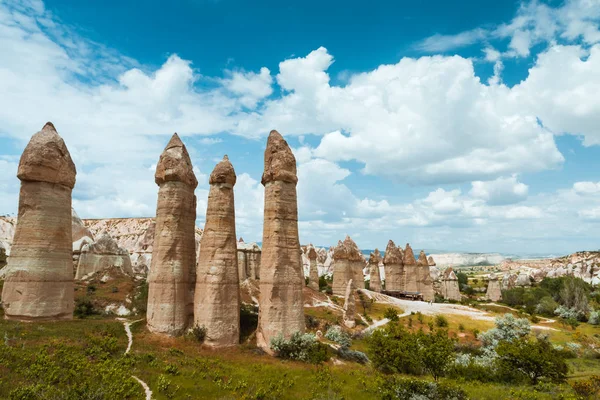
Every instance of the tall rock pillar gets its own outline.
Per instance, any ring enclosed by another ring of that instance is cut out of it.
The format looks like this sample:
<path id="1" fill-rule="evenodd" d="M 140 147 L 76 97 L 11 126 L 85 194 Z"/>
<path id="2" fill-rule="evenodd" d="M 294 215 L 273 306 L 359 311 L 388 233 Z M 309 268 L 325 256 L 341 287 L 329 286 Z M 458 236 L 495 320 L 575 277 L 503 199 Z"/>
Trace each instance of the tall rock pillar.
<path id="1" fill-rule="evenodd" d="M 319 291 L 319 278 L 317 266 L 317 253 L 314 247 L 310 246 L 308 250 L 308 256 L 310 264 L 309 271 L 309 284 L 308 286 L 314 290 Z"/>
<path id="2" fill-rule="evenodd" d="M 407 244 L 403 254 L 404 274 L 404 290 L 408 292 L 419 292 L 418 279 L 419 273 L 418 275 L 417 265 L 413 250 L 407 242 Z"/>
<path id="3" fill-rule="evenodd" d="M 207 327 L 205 344 L 214 347 L 220 347 L 231 346 L 239 344 L 240 325 L 240 293 L 235 222 L 234 193 L 233 188 L 236 181 L 235 170 L 226 155 L 217 165 L 211 174 L 209 180 L 210 187 L 204 232 L 202 238 L 197 270 L 194 309 L 194 317 L 195 325 Z"/>
<path id="4" fill-rule="evenodd" d="M 174 134 L 160 157 L 156 168 L 155 181 L 159 187 L 154 241 L 151 268 L 148 278 L 149 287 L 147 313 L 147 323 L 150 331 L 176 336 L 183 333 L 189 325 L 193 311 L 193 297 L 196 259 L 195 252 L 195 235 L 196 201 L 194 190 L 198 183 L 194 174 L 192 164 L 186 148 L 178 136 Z"/>
<path id="5" fill-rule="evenodd" d="M 257 333 L 257 345 L 271 354 L 271 339 L 279 335 L 288 338 L 295 332 L 305 332 L 302 288 L 304 284 L 298 230 L 298 216 L 296 187 L 297 181 L 296 160 L 287 143 L 279 133 L 273 130 L 269 136 L 264 156 L 264 172 L 261 181 L 265 188 L 263 237 L 260 273 L 260 294 L 259 317 Z"/>
<path id="6" fill-rule="evenodd" d="M 348 281 L 352 278 L 355 289 L 364 289 L 364 279 L 363 270 L 365 266 L 365 261 L 356 243 L 347 235 L 344 241 L 339 241 L 333 252 L 334 265 L 332 289 L 334 295 L 344 296 L 345 294 Z"/>
<path id="7" fill-rule="evenodd" d="M 48 122 L 41 131 L 32 136 L 21 157 L 17 174 L 21 182 L 19 199 L 18 218 L 2 293 L 6 319 L 29 320 L 48 320 L 71 319 L 74 308 L 74 281 L 72 254 L 71 197 L 76 178 L 76 169 L 65 143 L 56 131 L 52 123 Z"/>
<path id="8" fill-rule="evenodd" d="M 395 245 L 393 241 L 389 239 L 383 260 L 385 275 L 385 287 L 386 291 L 401 291 L 405 290 L 404 279 L 403 252 L 401 247 Z"/>
<path id="9" fill-rule="evenodd" d="M 374 252 L 370 253 L 370 257 L 368 262 L 369 268 L 370 282 L 369 287 L 371 291 L 380 292 L 382 291 L 379 264 L 381 261 L 381 254 L 377 248 Z"/>
<path id="10" fill-rule="evenodd" d="M 428 301 L 433 301 L 434 299 L 433 281 L 431 277 L 430 270 L 425 252 L 421 251 L 418 258 L 417 263 L 417 284 L 418 290 L 423 296 L 423 300 Z"/>

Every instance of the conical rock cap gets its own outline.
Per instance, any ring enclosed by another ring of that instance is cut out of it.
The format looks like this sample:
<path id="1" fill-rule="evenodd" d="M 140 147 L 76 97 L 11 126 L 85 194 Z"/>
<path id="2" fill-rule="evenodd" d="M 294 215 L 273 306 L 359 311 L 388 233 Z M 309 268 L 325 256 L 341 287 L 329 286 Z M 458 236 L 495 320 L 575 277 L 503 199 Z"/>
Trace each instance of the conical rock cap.
<path id="1" fill-rule="evenodd" d="M 156 184 L 160 185 L 166 182 L 173 181 L 182 182 L 194 188 L 198 186 L 198 182 L 193 171 L 193 168 L 189 154 L 185 146 L 176 132 L 172 137 L 161 155 L 156 168 L 155 179 Z"/>
<path id="2" fill-rule="evenodd" d="M 297 183 L 298 179 L 297 177 L 296 160 L 289 146 L 280 133 L 272 129 L 267 141 L 267 146 L 264 155 L 264 172 L 262 176 L 261 183 L 264 185 L 269 182 L 276 181 L 282 181 L 292 183 Z"/>
<path id="3" fill-rule="evenodd" d="M 216 165 L 210 176 L 209 180 L 209 184 L 226 183 L 233 185 L 235 185 L 236 181 L 236 175 L 233 166 L 229 160 L 227 155 L 225 155 L 222 160 Z"/>

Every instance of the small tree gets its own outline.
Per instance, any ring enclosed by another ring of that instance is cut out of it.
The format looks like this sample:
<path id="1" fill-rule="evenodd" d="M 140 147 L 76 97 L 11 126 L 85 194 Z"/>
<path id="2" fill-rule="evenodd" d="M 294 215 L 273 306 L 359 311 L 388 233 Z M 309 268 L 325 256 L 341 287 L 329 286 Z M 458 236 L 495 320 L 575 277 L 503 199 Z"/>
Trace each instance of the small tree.
<path id="1" fill-rule="evenodd" d="M 388 307 L 385 311 L 384 314 L 384 318 L 386 318 L 390 320 L 391 321 L 398 321 L 399 319 L 398 314 L 396 309 L 392 307 Z"/>
<path id="2" fill-rule="evenodd" d="M 561 352 L 557 350 L 545 339 L 540 339 L 530 340 L 526 338 L 520 338 L 511 342 L 507 341 L 502 341 L 498 346 L 496 350 L 499 357 L 498 362 L 502 370 L 509 372 L 517 372 L 527 377 L 533 385 L 537 384 L 541 378 L 548 378 L 555 382 L 565 382 L 568 369 L 567 365 Z"/>
<path id="3" fill-rule="evenodd" d="M 453 340 L 449 338 L 447 330 L 438 330 L 427 335 L 420 331 L 418 340 L 420 347 L 419 355 L 424 370 L 431 374 L 435 381 L 438 381 L 439 377 L 443 376 L 448 367 L 454 361 L 454 344 Z"/>

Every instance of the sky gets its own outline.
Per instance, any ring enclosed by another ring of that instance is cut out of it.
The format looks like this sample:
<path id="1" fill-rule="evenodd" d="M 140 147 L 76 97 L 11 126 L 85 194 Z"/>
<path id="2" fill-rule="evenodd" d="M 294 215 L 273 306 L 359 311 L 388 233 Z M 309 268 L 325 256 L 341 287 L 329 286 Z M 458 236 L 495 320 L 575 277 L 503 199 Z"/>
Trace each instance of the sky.
<path id="1" fill-rule="evenodd" d="M 197 225 L 204 225 L 209 174 L 225 153 L 236 168 L 236 231 L 247 241 L 261 241 L 264 189 L 260 183 L 266 139 L 272 128 L 282 133 L 295 153 L 298 167 L 298 202 L 300 241 L 328 247 L 349 234 L 361 248 L 384 248 L 389 239 L 421 248 L 450 251 L 495 252 L 524 255 L 561 254 L 600 248 L 600 0 L 463 2 L 431 1 L 258 1 L 224 0 L 132 1 L 0 0 L 0 215 L 17 213 L 19 184 L 16 173 L 20 155 L 31 136 L 51 120 L 68 147 L 78 171 L 72 204 L 81 218 L 138 217 L 155 215 L 157 190 L 153 175 L 158 158 L 174 131 L 181 136 L 190 153 L 198 181 Z"/>

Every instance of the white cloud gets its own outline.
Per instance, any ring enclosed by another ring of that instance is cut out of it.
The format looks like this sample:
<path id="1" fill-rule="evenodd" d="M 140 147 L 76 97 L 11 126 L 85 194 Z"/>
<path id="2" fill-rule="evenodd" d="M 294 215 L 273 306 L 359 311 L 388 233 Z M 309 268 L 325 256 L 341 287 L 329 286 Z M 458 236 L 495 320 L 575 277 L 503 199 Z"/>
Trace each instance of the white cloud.
<path id="1" fill-rule="evenodd" d="M 272 94 L 273 90 L 271 85 L 273 81 L 269 69 L 263 67 L 258 74 L 253 72 L 235 71 L 228 71 L 229 77 L 221 81 L 224 87 L 235 95 L 239 96 L 240 101 L 244 107 L 253 108 L 262 99 Z"/>
<path id="2" fill-rule="evenodd" d="M 573 191 L 579 195 L 591 195 L 600 193 L 600 182 L 594 182 L 587 181 L 583 182 L 577 182 L 573 184 Z"/>
<path id="3" fill-rule="evenodd" d="M 417 50 L 434 53 L 437 52 L 444 52 L 450 50 L 468 46 L 479 42 L 485 38 L 488 34 L 487 30 L 479 28 L 452 35 L 444 35 L 436 34 L 416 44 L 415 47 Z"/>
<path id="4" fill-rule="evenodd" d="M 488 205 L 503 205 L 516 203 L 524 200 L 527 198 L 528 190 L 528 186 L 518 181 L 516 175 L 508 178 L 497 178 L 496 180 L 484 182 L 482 181 L 476 181 L 472 182 L 472 188 L 470 192 L 471 196 L 485 200 Z"/>

